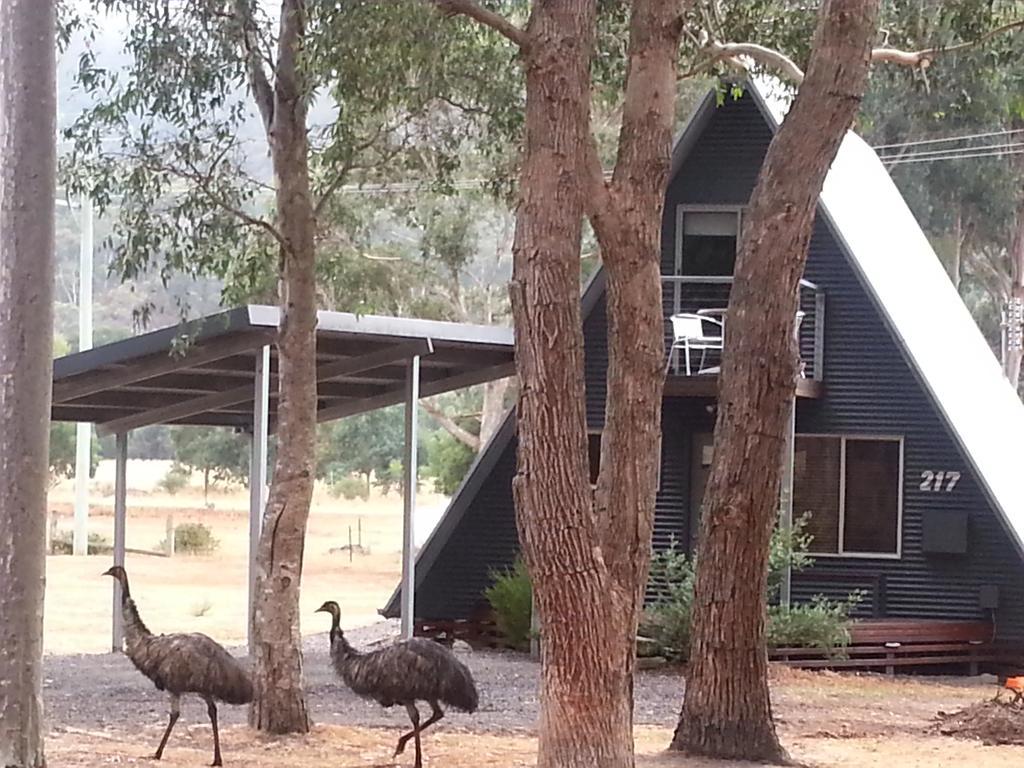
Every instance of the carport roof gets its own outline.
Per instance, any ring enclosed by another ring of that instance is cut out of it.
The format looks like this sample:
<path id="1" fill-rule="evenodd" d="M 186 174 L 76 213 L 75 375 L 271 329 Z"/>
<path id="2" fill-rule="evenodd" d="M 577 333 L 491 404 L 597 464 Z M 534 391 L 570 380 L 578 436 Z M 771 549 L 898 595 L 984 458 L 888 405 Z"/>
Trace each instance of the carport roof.
<path id="1" fill-rule="evenodd" d="M 274 341 L 281 316 L 278 307 L 249 305 L 215 314 L 181 325 L 161 329 L 54 360 L 52 420 L 96 423 L 101 434 L 124 432 L 152 424 L 185 424 L 230 426 L 248 429 L 253 423 L 258 360 L 264 346 L 270 345 L 270 411 L 271 431 L 276 420 L 278 359 Z M 513 335 L 510 328 L 323 311 L 318 313 L 317 344 L 318 420 L 323 422 L 405 401 L 407 363 L 413 356 L 421 356 L 420 395 L 426 397 L 515 374 Z"/>

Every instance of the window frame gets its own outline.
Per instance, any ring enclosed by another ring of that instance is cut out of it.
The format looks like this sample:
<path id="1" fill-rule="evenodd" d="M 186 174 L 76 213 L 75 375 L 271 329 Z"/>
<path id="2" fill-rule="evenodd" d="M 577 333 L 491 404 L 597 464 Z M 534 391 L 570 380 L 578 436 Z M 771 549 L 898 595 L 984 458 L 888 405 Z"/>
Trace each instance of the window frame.
<path id="1" fill-rule="evenodd" d="M 904 512 L 905 437 L 901 435 L 886 434 L 840 433 L 797 432 L 794 437 L 819 438 L 836 439 L 840 440 L 839 494 L 839 505 L 837 553 L 808 551 L 811 558 L 844 559 L 902 560 L 902 539 Z M 899 445 L 897 497 L 896 540 L 896 552 L 878 553 L 844 550 L 846 510 L 846 445 L 849 440 L 858 441 L 895 442 Z M 794 455 L 792 460 L 795 464 L 795 443 L 794 439 Z M 793 514 L 797 517 L 797 510 L 793 509 Z M 795 465 L 793 469 L 795 483 Z"/>
<path id="2" fill-rule="evenodd" d="M 683 256 L 684 220 L 685 214 L 716 213 L 730 213 L 736 216 L 736 250 L 738 255 L 744 217 L 748 206 L 739 204 L 699 204 L 681 203 L 676 206 L 675 217 L 675 235 L 673 269 L 673 276 L 700 280 L 708 277 L 703 275 L 696 275 L 683 272 Z"/>

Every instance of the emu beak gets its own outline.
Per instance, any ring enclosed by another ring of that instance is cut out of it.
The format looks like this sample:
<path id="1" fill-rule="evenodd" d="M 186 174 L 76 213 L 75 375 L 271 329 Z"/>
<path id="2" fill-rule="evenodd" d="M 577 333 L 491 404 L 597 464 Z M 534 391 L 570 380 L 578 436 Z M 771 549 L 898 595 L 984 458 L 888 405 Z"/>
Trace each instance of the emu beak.
<path id="1" fill-rule="evenodd" d="M 114 576 L 114 571 L 113 567 L 106 571 L 101 574 L 103 576 Z"/>
<path id="2" fill-rule="evenodd" d="M 313 612 L 330 612 L 330 609 L 328 607 L 327 602 Z"/>

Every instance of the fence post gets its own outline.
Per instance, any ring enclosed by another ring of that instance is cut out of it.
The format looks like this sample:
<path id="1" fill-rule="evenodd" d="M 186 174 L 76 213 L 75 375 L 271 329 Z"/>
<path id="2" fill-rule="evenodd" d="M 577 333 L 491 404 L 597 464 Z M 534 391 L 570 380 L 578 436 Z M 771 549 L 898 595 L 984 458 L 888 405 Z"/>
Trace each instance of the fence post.
<path id="1" fill-rule="evenodd" d="M 49 514 L 49 523 L 47 529 L 46 554 L 52 554 L 52 550 L 53 542 L 57 535 L 57 529 L 58 523 L 56 510 L 51 510 Z"/>
<path id="2" fill-rule="evenodd" d="M 349 558 L 350 564 L 353 560 L 353 545 L 352 528 L 349 524 L 348 529 L 348 548 Z"/>
<path id="3" fill-rule="evenodd" d="M 168 557 L 173 557 L 175 553 L 175 531 L 173 514 L 168 514 L 166 522 L 166 529 L 165 552 Z"/>

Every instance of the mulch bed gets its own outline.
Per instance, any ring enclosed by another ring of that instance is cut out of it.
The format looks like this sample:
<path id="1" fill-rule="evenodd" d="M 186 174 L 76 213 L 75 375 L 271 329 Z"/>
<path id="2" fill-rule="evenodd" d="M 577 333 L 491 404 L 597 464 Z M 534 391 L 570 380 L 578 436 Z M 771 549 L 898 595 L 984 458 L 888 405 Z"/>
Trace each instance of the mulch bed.
<path id="1" fill-rule="evenodd" d="M 1024 704 L 1016 703 L 1004 698 L 983 701 L 953 713 L 940 712 L 936 718 L 935 731 L 945 735 L 978 740 L 987 745 L 1024 745 Z"/>

